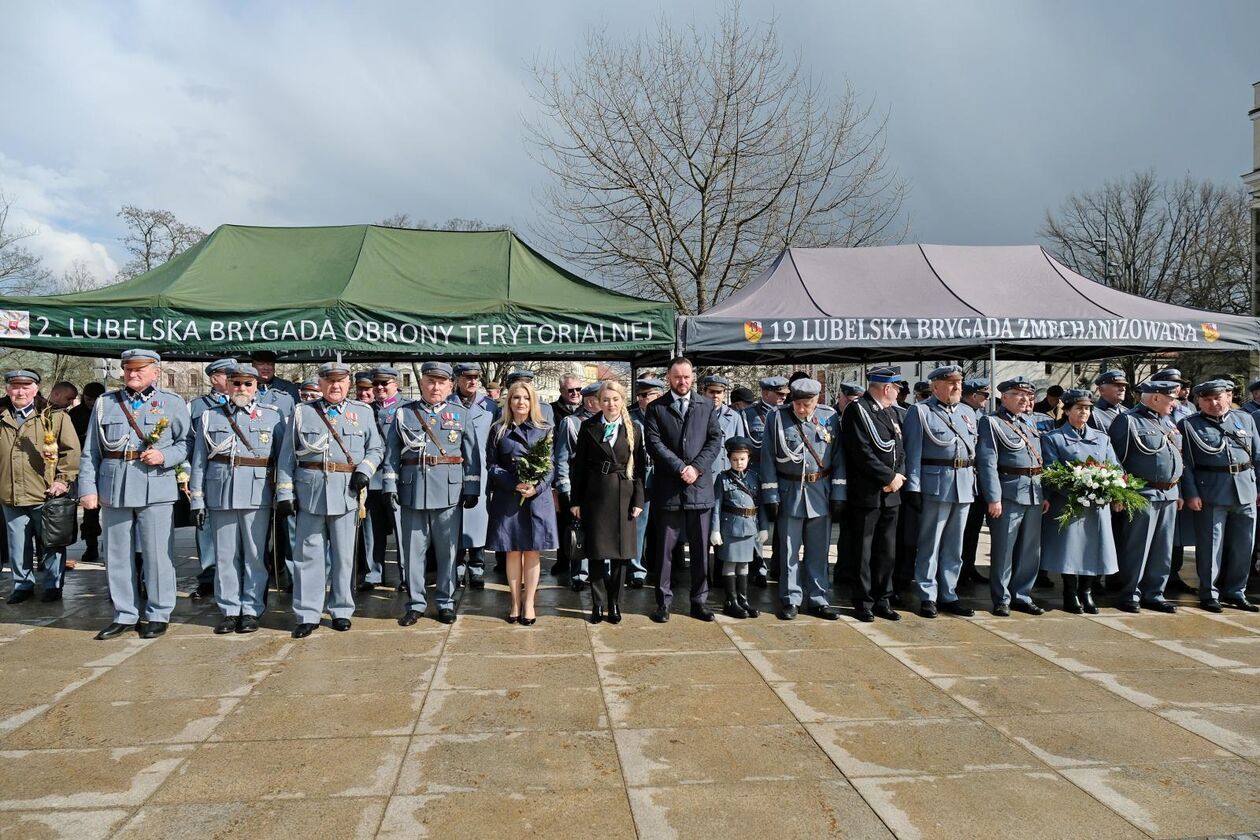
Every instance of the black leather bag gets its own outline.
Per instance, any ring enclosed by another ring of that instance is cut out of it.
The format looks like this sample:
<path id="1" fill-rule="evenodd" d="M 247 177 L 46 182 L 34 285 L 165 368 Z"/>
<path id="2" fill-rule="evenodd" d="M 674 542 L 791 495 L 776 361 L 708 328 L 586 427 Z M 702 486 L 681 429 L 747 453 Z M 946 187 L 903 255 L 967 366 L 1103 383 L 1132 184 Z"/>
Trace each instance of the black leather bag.
<path id="1" fill-rule="evenodd" d="M 78 500 L 73 489 L 61 496 L 47 498 L 40 509 L 39 532 L 42 546 L 46 548 L 62 548 L 75 544 L 78 539 Z"/>
<path id="2" fill-rule="evenodd" d="M 580 521 L 574 518 L 570 524 L 565 537 L 568 541 L 568 556 L 571 561 L 580 560 L 585 558 L 584 536 L 584 530 Z"/>

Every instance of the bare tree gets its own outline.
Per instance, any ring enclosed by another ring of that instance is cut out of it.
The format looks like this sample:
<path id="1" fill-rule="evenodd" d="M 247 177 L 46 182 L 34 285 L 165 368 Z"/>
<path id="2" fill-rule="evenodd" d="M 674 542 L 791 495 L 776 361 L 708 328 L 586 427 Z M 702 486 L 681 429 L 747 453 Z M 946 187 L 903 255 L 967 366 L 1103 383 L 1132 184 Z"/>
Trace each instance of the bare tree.
<path id="1" fill-rule="evenodd" d="M 1146 298 L 1216 312 L 1245 314 L 1250 313 L 1249 230 L 1247 190 L 1184 177 L 1176 181 L 1162 182 L 1151 169 L 1119 181 L 1107 181 L 1100 189 L 1070 195 L 1056 214 L 1048 211 L 1040 233 L 1056 256 L 1076 272 L 1126 292 Z M 1199 353 L 1177 355 L 1176 361 L 1183 373 L 1195 378 L 1208 371 L 1245 376 L 1247 360 L 1241 354 Z M 1119 363 L 1131 377 L 1154 361 L 1134 356 Z M 1161 363 L 1173 363 L 1166 356 Z"/>
<path id="2" fill-rule="evenodd" d="M 479 231 L 510 230 L 510 226 L 489 224 L 479 219 L 465 219 L 457 217 L 453 217 L 440 224 L 430 224 L 427 220 L 419 219 L 413 220 L 409 214 L 400 212 L 381 220 L 378 224 L 387 227 L 422 230 L 461 231 Z"/>
<path id="3" fill-rule="evenodd" d="M 168 261 L 204 238 L 206 232 L 180 221 L 168 210 L 147 210 L 128 205 L 122 208 L 117 215 L 124 221 L 128 232 L 120 239 L 132 258 L 118 273 L 118 280 L 128 279 L 150 270 Z"/>
<path id="4" fill-rule="evenodd" d="M 0 190 L 0 292 L 10 295 L 25 295 L 46 293 L 52 280 L 52 274 L 43 266 L 42 258 L 29 250 L 22 242 L 37 234 L 35 230 L 16 227 L 9 222 L 10 199 Z"/>
<path id="5" fill-rule="evenodd" d="M 555 179 L 540 200 L 549 225 L 538 233 L 553 251 L 631 293 L 664 297 L 684 312 L 701 312 L 742 286 L 785 246 L 866 245 L 899 239 L 905 230 L 896 227 L 905 189 L 887 164 L 884 143 L 885 119 L 847 87 L 836 96 L 804 71 L 799 57 L 785 56 L 772 22 L 756 27 L 744 25 L 737 2 L 729 5 L 715 33 L 691 26 L 678 30 L 663 18 L 653 32 L 624 42 L 605 31 L 592 32 L 572 65 L 543 60 L 532 67 L 541 119 L 526 126 L 534 154 Z"/>

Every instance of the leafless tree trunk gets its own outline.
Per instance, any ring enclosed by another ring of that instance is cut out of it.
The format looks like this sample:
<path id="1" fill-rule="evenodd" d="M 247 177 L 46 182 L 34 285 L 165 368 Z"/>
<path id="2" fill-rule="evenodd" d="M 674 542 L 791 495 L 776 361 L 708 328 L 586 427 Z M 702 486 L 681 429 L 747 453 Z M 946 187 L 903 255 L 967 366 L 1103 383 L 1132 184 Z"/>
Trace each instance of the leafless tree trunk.
<path id="1" fill-rule="evenodd" d="M 534 65 L 535 95 L 543 116 L 527 127 L 534 155 L 554 177 L 540 199 L 547 226 L 538 233 L 552 251 L 631 293 L 664 297 L 685 313 L 702 312 L 745 284 L 785 246 L 868 245 L 899 239 L 904 231 L 896 225 L 905 188 L 887 165 L 884 144 L 885 119 L 848 88 L 835 97 L 804 71 L 799 58 L 785 56 L 772 23 L 757 27 L 744 25 L 737 2 L 729 6 L 716 33 L 674 28 L 663 18 L 652 33 L 626 42 L 600 30 L 589 35 L 583 52 L 568 66 L 549 60 Z"/>
<path id="2" fill-rule="evenodd" d="M 168 261 L 205 238 L 205 231 L 180 221 L 168 210 L 146 210 L 127 204 L 117 214 L 127 226 L 127 233 L 120 239 L 132 258 L 118 273 L 118 279 L 122 280 L 142 274 Z"/>

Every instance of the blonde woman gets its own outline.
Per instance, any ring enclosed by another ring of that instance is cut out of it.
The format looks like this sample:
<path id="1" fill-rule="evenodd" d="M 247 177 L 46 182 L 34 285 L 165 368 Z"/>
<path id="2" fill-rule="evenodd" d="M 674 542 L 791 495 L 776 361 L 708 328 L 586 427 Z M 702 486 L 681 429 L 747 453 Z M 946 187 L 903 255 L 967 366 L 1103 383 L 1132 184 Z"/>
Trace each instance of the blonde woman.
<path id="1" fill-rule="evenodd" d="M 644 473 L 646 465 L 642 426 L 628 415 L 626 389 L 619 382 L 609 380 L 603 383 L 599 392 L 600 412 L 583 422 L 579 431 L 571 473 L 571 498 L 578 503 L 570 509 L 572 514 L 581 520 L 584 531 L 584 548 L 589 559 L 592 602 L 591 623 L 603 622 L 606 600 L 608 622 L 620 623 L 620 590 L 626 562 L 637 555 L 637 519 L 642 513 L 644 502 Z"/>
<path id="2" fill-rule="evenodd" d="M 517 473 L 517 462 L 541 439 L 553 433 L 541 414 L 537 395 L 532 384 L 524 380 L 510 385 L 501 401 L 502 412 L 489 433 L 486 456 L 489 491 L 487 549 L 505 553 L 511 608 L 506 617 L 508 622 L 530 626 L 536 622 L 534 602 L 540 574 L 540 551 L 557 548 L 556 513 L 550 489 L 553 476 L 551 469 L 536 483 L 521 482 Z"/>

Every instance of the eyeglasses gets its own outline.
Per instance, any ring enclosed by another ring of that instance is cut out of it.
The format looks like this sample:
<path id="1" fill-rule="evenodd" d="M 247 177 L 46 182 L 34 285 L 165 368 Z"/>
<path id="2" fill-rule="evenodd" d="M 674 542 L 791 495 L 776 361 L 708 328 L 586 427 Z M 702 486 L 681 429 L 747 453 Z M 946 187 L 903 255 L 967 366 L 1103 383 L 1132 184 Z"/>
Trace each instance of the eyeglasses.
<path id="1" fill-rule="evenodd" d="M 389 386 L 393 382 L 387 381 L 383 382 L 376 382 L 372 383 L 372 388 L 385 388 Z"/>
<path id="2" fill-rule="evenodd" d="M 232 387 L 240 388 L 255 387 L 257 383 L 252 380 L 233 380 L 231 383 Z"/>
<path id="3" fill-rule="evenodd" d="M 582 389 L 580 386 L 578 387 L 567 388 L 563 389 L 566 393 L 580 393 Z"/>

